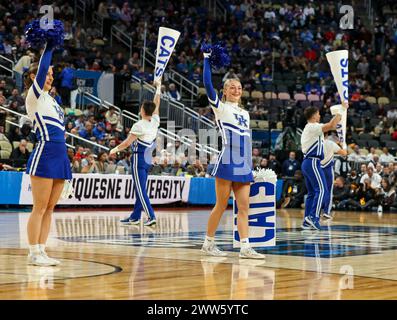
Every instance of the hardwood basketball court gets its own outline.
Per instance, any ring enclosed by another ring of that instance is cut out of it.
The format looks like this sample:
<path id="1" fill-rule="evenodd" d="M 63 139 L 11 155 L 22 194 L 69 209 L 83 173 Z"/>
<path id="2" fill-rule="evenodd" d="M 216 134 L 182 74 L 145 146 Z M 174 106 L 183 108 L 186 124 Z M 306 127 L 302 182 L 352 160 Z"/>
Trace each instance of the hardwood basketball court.
<path id="1" fill-rule="evenodd" d="M 55 213 L 48 245 L 49 254 L 63 262 L 59 267 L 36 267 L 26 265 L 27 247 L 26 228 L 29 212 L 13 212 L 1 211 L 0 217 L 0 299 L 213 299 L 397 299 L 397 214 L 337 212 L 327 231 L 301 232 L 300 227 L 303 210 L 278 210 L 277 215 L 277 246 L 259 251 L 267 254 L 264 261 L 238 259 L 238 250 L 232 248 L 232 226 L 231 209 L 224 215 L 217 237 L 221 248 L 230 254 L 225 258 L 203 256 L 200 251 L 210 209 L 186 209 L 157 210 L 158 223 L 155 228 L 139 226 L 121 226 L 118 221 L 130 212 L 124 211 L 59 211 Z"/>

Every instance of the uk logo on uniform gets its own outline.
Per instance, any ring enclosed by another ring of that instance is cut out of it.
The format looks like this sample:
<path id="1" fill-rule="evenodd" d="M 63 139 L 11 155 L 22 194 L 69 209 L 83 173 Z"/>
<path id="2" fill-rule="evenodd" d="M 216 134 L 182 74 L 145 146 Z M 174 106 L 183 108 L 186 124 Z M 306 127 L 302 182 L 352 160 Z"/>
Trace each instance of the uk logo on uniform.
<path id="1" fill-rule="evenodd" d="M 239 123 L 238 124 L 243 126 L 248 127 L 247 121 L 248 120 L 244 118 L 244 116 L 236 114 L 234 114 L 236 119 Z"/>
<path id="2" fill-rule="evenodd" d="M 64 121 L 64 113 L 61 108 L 57 105 L 54 105 L 55 109 L 58 114 L 60 120 L 63 121 Z"/>

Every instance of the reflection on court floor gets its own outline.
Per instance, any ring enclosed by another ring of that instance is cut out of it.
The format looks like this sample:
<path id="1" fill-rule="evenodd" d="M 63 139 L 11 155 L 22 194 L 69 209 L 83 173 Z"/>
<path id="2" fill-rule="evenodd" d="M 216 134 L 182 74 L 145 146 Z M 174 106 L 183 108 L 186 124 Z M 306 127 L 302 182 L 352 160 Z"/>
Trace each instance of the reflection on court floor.
<path id="1" fill-rule="evenodd" d="M 216 236 L 218 245 L 229 254 L 224 258 L 203 256 L 200 251 L 210 210 L 181 210 L 159 210 L 157 227 L 123 226 L 119 222 L 128 212 L 90 211 L 61 211 L 54 214 L 48 246 L 50 254 L 62 261 L 61 265 L 55 268 L 39 268 L 26 265 L 26 231 L 28 212 L 0 212 L 0 299 L 199 299 L 397 299 L 397 272 L 394 265 L 397 260 L 397 215 L 360 214 L 339 212 L 325 230 L 317 232 L 302 232 L 299 228 L 303 211 L 291 210 L 278 212 L 277 223 L 277 246 L 257 249 L 266 254 L 266 259 L 259 261 L 238 259 L 238 249 L 232 248 L 232 220 L 231 211 L 227 212 L 221 220 L 219 231 Z"/>

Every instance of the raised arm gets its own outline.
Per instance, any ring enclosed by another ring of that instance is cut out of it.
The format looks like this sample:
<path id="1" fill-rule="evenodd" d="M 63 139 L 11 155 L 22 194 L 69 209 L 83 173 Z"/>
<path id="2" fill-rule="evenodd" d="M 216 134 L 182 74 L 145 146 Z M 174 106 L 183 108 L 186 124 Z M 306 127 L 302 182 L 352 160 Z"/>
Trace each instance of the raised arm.
<path id="1" fill-rule="evenodd" d="M 46 44 L 40 60 L 37 73 L 34 82 L 34 88 L 37 90 L 34 90 L 36 97 L 38 98 L 40 94 L 41 94 L 45 84 L 46 78 L 51 62 L 52 58 L 53 48 L 47 44 Z"/>
<path id="2" fill-rule="evenodd" d="M 322 130 L 323 132 L 327 132 L 336 129 L 337 125 L 340 121 L 341 120 L 341 116 L 340 114 L 336 114 L 332 119 L 332 120 L 327 123 L 323 125 Z"/>
<path id="3" fill-rule="evenodd" d="M 154 114 L 159 115 L 159 110 L 161 99 L 161 79 L 154 81 L 154 85 L 156 86 L 156 90 L 155 95 L 153 101 L 155 103 L 156 107 L 153 113 Z"/>
<path id="4" fill-rule="evenodd" d="M 209 101 L 214 107 L 218 107 L 219 100 L 217 95 L 214 89 L 212 84 L 211 73 L 211 67 L 209 59 L 210 57 L 210 53 L 204 53 L 204 57 L 203 76 L 203 81 Z"/>

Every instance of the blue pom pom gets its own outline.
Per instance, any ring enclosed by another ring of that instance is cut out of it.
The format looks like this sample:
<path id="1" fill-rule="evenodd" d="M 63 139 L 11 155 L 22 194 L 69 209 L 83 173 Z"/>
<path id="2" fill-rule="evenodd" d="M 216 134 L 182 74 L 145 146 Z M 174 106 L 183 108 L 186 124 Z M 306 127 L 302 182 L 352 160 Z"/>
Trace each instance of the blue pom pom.
<path id="1" fill-rule="evenodd" d="M 26 39 L 30 46 L 37 49 L 42 48 L 46 43 L 53 48 L 58 47 L 63 45 L 64 39 L 64 27 L 62 22 L 58 20 L 53 20 L 53 28 L 46 29 L 40 28 L 40 20 L 36 19 L 30 23 L 25 26 L 25 33 Z"/>
<path id="2" fill-rule="evenodd" d="M 231 61 L 229 54 L 228 54 L 226 49 L 221 43 L 217 43 L 213 45 L 207 44 L 208 43 L 203 43 L 201 47 L 201 51 L 207 53 L 211 53 L 210 59 L 210 63 L 213 68 L 218 69 L 222 67 L 230 65 Z"/>

